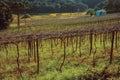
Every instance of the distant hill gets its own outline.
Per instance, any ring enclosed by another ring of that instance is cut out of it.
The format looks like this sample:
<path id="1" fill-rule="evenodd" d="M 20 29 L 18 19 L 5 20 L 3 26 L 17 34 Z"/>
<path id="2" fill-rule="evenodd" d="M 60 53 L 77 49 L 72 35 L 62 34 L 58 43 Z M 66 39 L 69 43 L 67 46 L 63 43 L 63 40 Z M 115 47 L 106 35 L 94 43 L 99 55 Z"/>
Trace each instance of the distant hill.
<path id="1" fill-rule="evenodd" d="M 79 10 L 79 12 L 87 10 L 89 8 L 95 8 L 96 6 L 106 0 L 16 0 L 16 1 L 25 3 L 28 7 L 29 5 L 30 11 L 30 12 L 37 13 L 41 13 L 42 12 L 44 13 L 49 12 L 47 13 L 52 12 L 78 12 Z M 10 3 L 15 2 L 15 0 L 3 0 L 9 2 Z"/>

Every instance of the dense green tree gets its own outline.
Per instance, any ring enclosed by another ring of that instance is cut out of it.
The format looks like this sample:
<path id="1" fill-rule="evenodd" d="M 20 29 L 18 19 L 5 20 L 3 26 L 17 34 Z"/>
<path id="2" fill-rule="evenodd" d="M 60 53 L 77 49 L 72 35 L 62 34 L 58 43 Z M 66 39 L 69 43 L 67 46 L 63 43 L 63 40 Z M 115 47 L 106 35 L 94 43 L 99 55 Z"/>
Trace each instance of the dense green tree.
<path id="1" fill-rule="evenodd" d="M 9 25 L 12 21 L 12 15 L 9 7 L 5 2 L 1 1 L 0 2 L 0 30 L 2 30 L 8 28 Z"/>
<path id="2" fill-rule="evenodd" d="M 95 10 L 93 9 L 88 9 L 86 14 L 91 16 L 95 15 Z"/>

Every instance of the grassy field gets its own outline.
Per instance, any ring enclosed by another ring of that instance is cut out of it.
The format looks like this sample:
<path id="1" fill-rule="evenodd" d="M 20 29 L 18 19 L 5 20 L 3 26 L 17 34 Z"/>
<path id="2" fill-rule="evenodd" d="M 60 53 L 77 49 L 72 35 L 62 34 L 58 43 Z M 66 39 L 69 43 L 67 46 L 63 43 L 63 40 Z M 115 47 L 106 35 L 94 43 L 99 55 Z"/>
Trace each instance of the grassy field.
<path id="1" fill-rule="evenodd" d="M 109 65 L 109 59 L 110 47 L 110 43 L 108 40 L 106 46 L 106 51 L 104 51 L 103 47 L 99 41 L 98 39 L 96 43 L 97 49 L 95 56 L 95 65 L 93 68 L 93 56 L 95 48 L 93 49 L 92 54 L 93 55 L 89 55 L 89 41 L 86 40 L 82 42 L 81 57 L 80 55 L 80 51 L 78 46 L 76 51 L 76 46 L 75 41 L 73 46 L 70 41 L 68 46 L 66 49 L 66 59 L 63 67 L 62 68 L 62 72 L 58 69 L 60 69 L 60 66 L 63 60 L 63 56 L 64 52 L 63 45 L 61 49 L 60 41 L 58 41 L 58 45 L 56 46 L 53 40 L 53 46 L 51 49 L 51 40 L 46 40 L 42 42 L 42 48 L 41 46 L 39 47 L 40 61 L 40 70 L 39 74 L 37 74 L 36 69 L 36 63 L 34 60 L 34 55 L 32 52 L 30 59 L 30 63 L 28 59 L 28 54 L 27 50 L 28 48 L 27 43 L 19 44 L 20 54 L 20 67 L 22 75 L 23 80 L 82 80 L 86 79 L 91 80 L 96 80 L 100 79 L 101 80 L 105 79 L 104 76 L 107 75 L 106 77 L 109 78 L 106 80 L 119 80 L 119 77 L 116 76 L 119 75 L 119 71 L 120 63 L 119 61 L 120 57 L 119 52 L 119 48 L 115 49 L 114 52 L 114 57 L 113 64 L 111 65 Z M 7 49 L 2 50 L 1 49 L 0 62 L 0 78 L 4 80 L 20 80 L 21 78 L 17 69 L 16 58 L 17 54 L 16 50 L 16 46 L 12 44 L 7 46 Z M 73 38 L 73 41 L 77 39 L 75 38 Z M 106 70 L 105 67 L 108 66 L 108 67 Z M 105 72 L 103 74 L 103 72 L 105 68 Z M 73 49 L 74 47 L 74 51 Z M 7 53 L 6 51 L 7 50 Z"/>
<path id="2" fill-rule="evenodd" d="M 0 50 L 0 80 L 120 80 L 120 45 L 118 40 L 117 48 L 114 47 L 114 51 L 113 62 L 110 66 L 109 62 L 110 50 L 111 46 L 111 42 L 110 37 L 105 40 L 105 47 L 103 40 L 102 43 L 99 37 L 99 33 L 95 39 L 94 35 L 93 45 L 94 43 L 93 48 L 90 56 L 90 52 L 89 35 L 83 36 L 82 37 L 82 41 L 80 41 L 80 37 L 74 37 L 68 39 L 68 43 L 67 44 L 67 39 L 65 39 L 65 45 L 64 42 L 61 42 L 61 39 L 52 39 L 42 40 L 42 42 L 39 42 L 39 48 L 40 64 L 39 68 L 40 70 L 38 75 L 37 70 L 36 64 L 37 65 L 35 58 L 34 51 L 35 49 L 31 48 L 30 51 L 28 50 L 29 46 L 27 42 L 22 42 L 18 45 L 20 58 L 19 59 L 20 63 L 19 65 L 20 67 L 18 71 L 18 65 L 16 62 L 18 54 L 16 45 L 14 44 L 7 44 L 1 45 Z M 21 27 L 17 28 L 16 24 L 16 20 L 11 24 L 9 29 L 0 32 L 1 35 L 5 35 L 13 33 L 17 34 L 24 33 L 48 32 L 79 29 L 82 28 L 92 27 L 107 26 L 120 23 L 118 19 L 120 14 L 109 14 L 105 16 L 95 17 L 85 16 L 85 13 L 65 13 L 63 14 L 55 14 L 37 15 L 33 15 L 30 20 L 29 18 L 27 21 L 27 25 L 24 25 L 24 20 L 21 20 Z M 64 60 L 64 56 L 65 56 L 65 60 L 64 65 L 60 68 Z M 76 44 L 76 42 L 78 38 L 79 38 L 78 42 Z M 112 20 L 110 19 L 116 19 L 114 20 L 110 21 Z M 107 34 L 110 35 L 112 34 Z"/>
<path id="3" fill-rule="evenodd" d="M 20 28 L 17 28 L 17 26 L 16 17 L 14 16 L 15 18 L 12 24 L 11 24 L 9 29 L 8 30 L 2 31 L 1 30 L 0 34 L 6 34 L 6 31 L 7 31 L 8 34 L 13 33 L 19 33 L 17 32 L 24 33 L 28 33 L 32 31 L 33 33 L 36 32 L 41 32 L 39 31 L 43 32 L 50 31 L 48 32 L 54 31 L 69 30 L 84 28 L 91 27 L 97 27 L 105 25 L 103 26 L 105 26 L 118 23 L 119 22 L 118 18 L 117 20 L 112 20 L 112 21 L 109 19 L 115 19 L 120 17 L 119 15 L 120 15 L 119 13 L 115 14 L 109 14 L 105 16 L 98 17 L 92 16 L 94 17 L 88 16 L 86 16 L 85 13 L 80 13 L 81 15 L 79 16 L 75 14 L 79 14 L 77 13 L 70 13 L 72 14 L 70 18 L 69 15 L 71 14 L 66 13 L 62 14 L 61 13 L 60 17 L 58 16 L 54 17 L 54 18 L 51 16 L 49 16 L 53 14 L 41 15 L 40 16 L 36 15 L 31 16 L 31 17 L 32 18 L 28 19 L 27 20 L 26 26 L 23 19 L 21 19 L 21 24 Z M 104 20 L 108 20 L 109 21 L 104 21 Z M 67 16 L 62 16 L 65 15 Z M 64 18 L 59 18 L 62 17 Z M 46 17 L 47 15 L 47 19 Z M 100 21 L 102 22 L 99 22 Z"/>

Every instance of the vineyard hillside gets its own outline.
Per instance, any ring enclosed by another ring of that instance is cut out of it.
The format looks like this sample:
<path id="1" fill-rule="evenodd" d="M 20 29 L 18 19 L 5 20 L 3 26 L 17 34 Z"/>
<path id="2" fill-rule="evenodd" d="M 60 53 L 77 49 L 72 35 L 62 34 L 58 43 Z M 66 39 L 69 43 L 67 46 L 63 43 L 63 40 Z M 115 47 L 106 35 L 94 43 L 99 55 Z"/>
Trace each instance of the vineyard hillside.
<path id="1" fill-rule="evenodd" d="M 120 13 L 109 14 L 102 16 L 98 16 L 100 17 L 85 15 L 87 14 L 83 12 L 81 13 L 51 13 L 32 15 L 28 18 L 24 19 L 20 18 L 20 25 L 18 28 L 17 23 L 17 18 L 14 14 L 13 17 L 14 17 L 13 21 L 8 29 L 0 31 L 0 80 L 120 80 Z"/>

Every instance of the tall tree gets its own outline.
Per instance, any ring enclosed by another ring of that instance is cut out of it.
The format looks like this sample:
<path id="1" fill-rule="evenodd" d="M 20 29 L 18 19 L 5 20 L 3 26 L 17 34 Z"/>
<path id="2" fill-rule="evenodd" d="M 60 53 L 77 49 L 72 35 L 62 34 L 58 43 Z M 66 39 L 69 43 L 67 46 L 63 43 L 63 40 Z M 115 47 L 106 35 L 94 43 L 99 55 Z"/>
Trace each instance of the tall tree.
<path id="1" fill-rule="evenodd" d="M 12 3 L 11 6 L 12 13 L 17 15 L 18 27 L 20 27 L 20 15 L 24 13 L 25 13 L 25 12 L 27 8 L 28 7 L 24 6 L 26 5 L 21 2 L 14 2 L 16 3 Z"/>
<path id="2" fill-rule="evenodd" d="M 1 1 L 0 2 L 0 30 L 2 30 L 8 28 L 9 25 L 12 21 L 12 15 L 9 7 L 5 2 Z"/>

